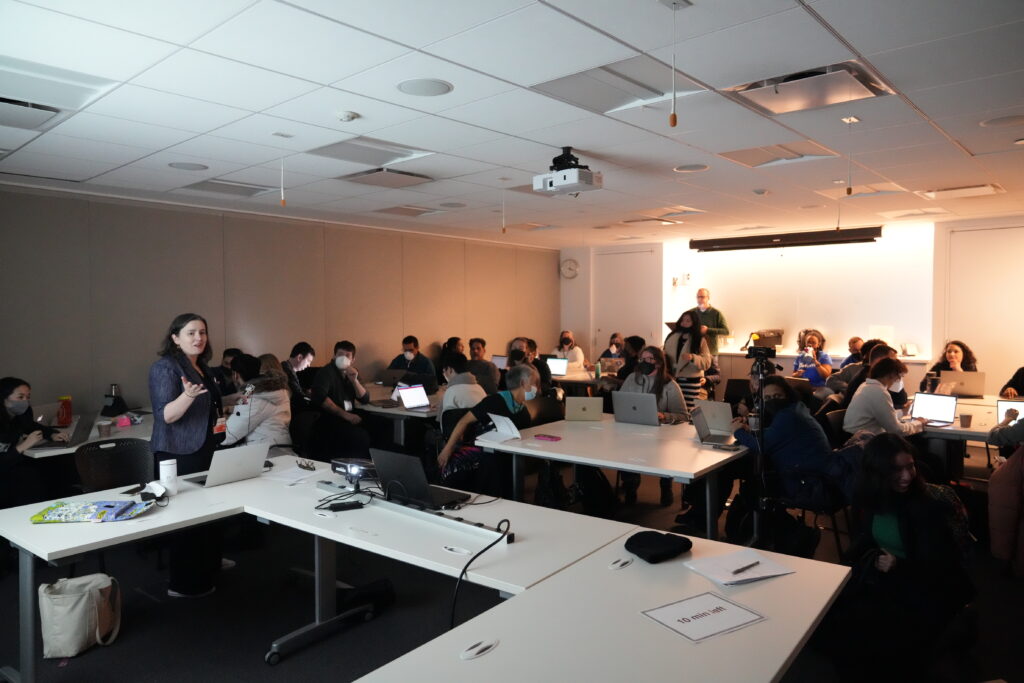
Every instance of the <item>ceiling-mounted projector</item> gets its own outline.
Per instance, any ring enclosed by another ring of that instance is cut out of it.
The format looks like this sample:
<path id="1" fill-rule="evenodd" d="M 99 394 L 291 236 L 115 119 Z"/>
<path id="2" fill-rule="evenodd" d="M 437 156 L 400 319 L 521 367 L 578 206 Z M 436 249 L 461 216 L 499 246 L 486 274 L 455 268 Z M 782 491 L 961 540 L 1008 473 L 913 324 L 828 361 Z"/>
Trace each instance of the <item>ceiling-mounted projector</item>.
<path id="1" fill-rule="evenodd" d="M 554 194 L 573 194 L 590 190 L 601 189 L 603 184 L 602 173 L 591 171 L 587 165 L 580 165 L 577 157 L 572 154 L 572 147 L 562 147 L 562 154 L 553 158 L 549 173 L 540 174 L 533 177 L 533 191 Z"/>

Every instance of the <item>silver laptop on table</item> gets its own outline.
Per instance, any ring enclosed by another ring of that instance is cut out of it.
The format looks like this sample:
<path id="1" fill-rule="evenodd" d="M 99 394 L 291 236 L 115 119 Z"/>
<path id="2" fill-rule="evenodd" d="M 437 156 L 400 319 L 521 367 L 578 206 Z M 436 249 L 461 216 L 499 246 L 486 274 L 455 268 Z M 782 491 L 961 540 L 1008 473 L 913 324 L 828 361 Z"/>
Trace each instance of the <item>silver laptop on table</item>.
<path id="1" fill-rule="evenodd" d="M 615 422 L 619 422 L 653 426 L 659 426 L 660 422 L 658 418 L 657 402 L 654 394 L 616 391 L 612 393 Z"/>
<path id="2" fill-rule="evenodd" d="M 67 427 L 50 427 L 68 435 L 67 442 L 56 441 L 48 439 L 40 442 L 31 449 L 31 451 L 65 449 L 74 448 L 88 441 L 94 422 L 94 417 L 90 415 L 75 415 L 71 424 Z M 42 425 L 52 425 L 52 420 L 46 423 L 36 417 L 36 422 Z"/>
<path id="3" fill-rule="evenodd" d="M 695 399 L 695 408 L 699 408 L 702 412 L 711 432 L 715 434 L 731 435 L 733 431 L 732 424 L 732 409 L 729 403 L 723 402 L 700 399 Z"/>
<path id="4" fill-rule="evenodd" d="M 952 395 L 967 398 L 976 398 L 984 396 L 985 372 L 972 372 L 940 371 L 939 384 L 943 391 Z"/>
<path id="5" fill-rule="evenodd" d="M 730 434 L 713 434 L 704 413 L 703 409 L 699 408 L 695 408 L 692 414 L 693 423 L 696 429 L 697 435 L 699 440 L 702 445 L 715 446 L 732 446 L 735 442 L 735 438 Z"/>
<path id="6" fill-rule="evenodd" d="M 920 392 L 915 394 L 911 411 L 911 418 L 925 418 L 928 426 L 947 426 L 953 423 L 956 415 L 957 397 L 952 395 L 944 395 Z"/>
<path id="7" fill-rule="evenodd" d="M 566 397 L 565 412 L 565 421 L 599 421 L 602 419 L 604 399 L 600 397 Z"/>
<path id="8" fill-rule="evenodd" d="M 261 474 L 269 449 L 269 443 L 262 443 L 221 450 L 214 452 L 210 467 L 206 474 L 181 477 L 184 481 L 195 483 L 207 488 L 257 477 Z"/>

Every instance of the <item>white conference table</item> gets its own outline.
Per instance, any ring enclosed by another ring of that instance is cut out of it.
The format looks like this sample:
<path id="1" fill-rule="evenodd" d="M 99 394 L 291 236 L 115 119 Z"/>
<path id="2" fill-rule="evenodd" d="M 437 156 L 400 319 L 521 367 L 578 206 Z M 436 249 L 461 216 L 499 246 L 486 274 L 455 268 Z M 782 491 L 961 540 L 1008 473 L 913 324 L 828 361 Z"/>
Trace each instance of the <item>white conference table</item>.
<path id="1" fill-rule="evenodd" d="M 149 441 L 152 435 L 153 425 L 153 417 L 151 412 L 141 416 L 142 420 L 141 424 L 124 427 L 113 426 L 109 437 L 100 437 L 96 422 L 108 418 L 96 417 L 87 439 L 79 445 L 62 448 L 52 448 L 28 449 L 24 454 L 28 458 L 39 459 L 73 453 L 83 444 L 107 439 L 126 438 L 134 438 Z"/>
<path id="2" fill-rule="evenodd" d="M 758 550 L 796 573 L 738 586 L 719 586 L 683 566 L 684 561 L 738 550 L 735 546 L 694 538 L 692 551 L 664 563 L 650 564 L 627 553 L 621 541 L 610 544 L 530 590 L 482 614 L 360 679 L 366 683 L 419 680 L 429 671 L 429 681 L 515 683 L 522 681 L 776 681 L 782 677 L 847 581 L 849 568 Z M 764 616 L 765 620 L 694 644 L 640 612 L 711 591 Z M 482 656 L 465 660 L 463 652 L 483 650 L 489 643 L 494 646 Z M 633 558 L 631 565 L 615 570 L 613 561 Z"/>
<path id="3" fill-rule="evenodd" d="M 393 439 L 396 444 L 405 446 L 405 421 L 410 418 L 417 419 L 430 419 L 438 416 L 444 392 L 443 387 L 437 392 L 429 397 L 430 407 L 426 410 L 408 410 L 401 406 L 388 408 L 373 405 L 371 401 L 390 399 L 395 387 L 372 383 L 364 386 L 370 395 L 371 403 L 355 406 L 356 409 L 383 416 L 393 420 Z"/>
<path id="4" fill-rule="evenodd" d="M 349 545 L 455 577 L 468 559 L 494 539 L 474 529 L 460 530 L 431 518 L 431 514 L 396 510 L 391 504 L 374 501 L 362 509 L 317 515 L 312 508 L 327 493 L 316 486 L 317 479 L 340 481 L 323 463 L 301 483 L 293 484 L 274 478 L 294 464 L 294 457 L 275 457 L 277 474 L 207 489 L 184 482 L 167 507 L 153 509 L 136 519 L 124 522 L 32 525 L 28 518 L 48 505 L 47 501 L 0 511 L 0 534 L 19 549 L 19 593 L 20 673 L 10 668 L 0 669 L 0 677 L 23 682 L 35 681 L 38 621 L 34 556 L 50 562 L 70 561 L 82 554 L 246 513 L 314 535 L 316 582 L 313 623 L 274 642 L 274 649 L 283 654 L 335 631 L 335 542 Z M 493 526 L 507 517 L 516 542 L 496 546 L 476 560 L 466 579 L 514 596 L 636 528 L 630 525 L 502 500 L 468 508 L 457 514 L 471 521 Z M 68 501 L 118 499 L 121 488 L 64 499 Z"/>
<path id="5" fill-rule="evenodd" d="M 521 501 L 523 493 L 522 457 L 526 456 L 671 478 L 682 483 L 689 483 L 704 477 L 707 494 L 706 509 L 708 539 L 717 537 L 717 480 L 716 471 L 722 466 L 743 456 L 749 451 L 745 448 L 733 451 L 700 446 L 693 424 L 663 425 L 657 427 L 616 422 L 613 416 L 605 414 L 600 421 L 560 421 L 529 428 L 521 432 L 521 438 L 498 443 L 476 440 L 476 446 L 513 455 L 514 498 Z M 560 437 L 558 442 L 536 439 L 538 434 Z"/>

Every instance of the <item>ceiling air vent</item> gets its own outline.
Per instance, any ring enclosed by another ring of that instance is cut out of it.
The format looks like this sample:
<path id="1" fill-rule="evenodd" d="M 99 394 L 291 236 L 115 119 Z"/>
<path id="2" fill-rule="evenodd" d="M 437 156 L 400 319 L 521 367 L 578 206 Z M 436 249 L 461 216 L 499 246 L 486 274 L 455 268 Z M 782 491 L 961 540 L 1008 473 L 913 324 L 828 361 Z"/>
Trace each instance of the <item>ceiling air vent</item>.
<path id="1" fill-rule="evenodd" d="M 810 140 L 763 147 L 758 147 L 721 153 L 719 156 L 751 168 L 772 166 L 837 156 L 832 152 Z"/>
<path id="2" fill-rule="evenodd" d="M 337 179 L 352 182 L 390 188 L 400 188 L 434 181 L 430 176 L 384 168 L 377 168 L 371 170 L 359 172 L 343 176 L 338 176 Z"/>
<path id="3" fill-rule="evenodd" d="M 0 125 L 10 127 L 31 130 L 36 130 L 62 112 L 56 108 L 24 101 L 0 97 Z"/>
<path id="4" fill-rule="evenodd" d="M 33 130 L 50 128 L 84 107 L 115 86 L 115 82 L 85 74 L 0 55 L 0 125 Z"/>
<path id="5" fill-rule="evenodd" d="M 404 205 L 375 210 L 375 212 L 412 217 L 419 217 L 419 216 L 436 214 L 445 212 L 440 210 L 431 208 L 408 205 Z"/>
<path id="6" fill-rule="evenodd" d="M 943 200 L 969 198 L 974 197 L 989 196 L 1006 192 L 1001 186 L 993 184 L 982 185 L 953 188 L 939 189 L 927 191 L 917 191 L 914 193 L 923 198 L 931 200 Z"/>
<path id="7" fill-rule="evenodd" d="M 853 60 L 797 73 L 772 78 L 734 87 L 724 91 L 770 115 L 815 109 L 842 103 L 893 94 L 891 90 L 875 77 L 859 62 Z"/>
<path id="8" fill-rule="evenodd" d="M 882 196 L 905 193 L 906 189 L 894 183 L 876 183 L 872 184 L 858 185 L 850 188 L 851 192 L 848 195 L 846 186 L 837 186 L 815 191 L 819 194 L 832 199 L 877 197 Z"/>
<path id="9" fill-rule="evenodd" d="M 253 197 L 277 189 L 272 187 L 219 180 L 205 180 L 180 188 L 215 194 L 237 197 Z"/>
<path id="10" fill-rule="evenodd" d="M 527 222 L 525 223 L 518 223 L 505 226 L 508 229 L 530 232 L 558 229 L 558 226 L 547 224 Z"/>
<path id="11" fill-rule="evenodd" d="M 307 153 L 316 155 L 356 163 L 380 167 L 390 164 L 426 156 L 431 153 L 395 143 L 365 137 L 361 137 L 336 143 L 311 150 Z"/>

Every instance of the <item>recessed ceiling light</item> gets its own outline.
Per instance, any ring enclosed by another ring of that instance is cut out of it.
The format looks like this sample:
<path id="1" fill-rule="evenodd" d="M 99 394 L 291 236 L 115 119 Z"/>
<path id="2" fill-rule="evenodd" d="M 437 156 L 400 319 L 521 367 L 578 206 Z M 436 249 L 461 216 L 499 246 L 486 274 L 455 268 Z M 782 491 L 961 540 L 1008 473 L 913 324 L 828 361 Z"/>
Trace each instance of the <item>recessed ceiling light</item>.
<path id="1" fill-rule="evenodd" d="M 427 97 L 444 95 L 452 91 L 455 87 L 450 83 L 437 79 L 412 79 L 398 83 L 397 88 L 403 93 L 415 96 L 423 96 Z"/>
<path id="2" fill-rule="evenodd" d="M 1024 115 L 1009 115 L 990 119 L 980 122 L 979 126 L 986 127 L 1007 127 L 1024 125 Z"/>
<path id="3" fill-rule="evenodd" d="M 337 113 L 337 117 L 340 121 L 344 122 L 348 122 L 352 121 L 361 117 L 359 113 L 351 111 L 342 111 Z"/>
<path id="4" fill-rule="evenodd" d="M 467 206 L 466 204 L 458 202 L 443 202 L 439 205 L 442 207 L 449 208 L 463 208 Z"/>
<path id="5" fill-rule="evenodd" d="M 1024 145 L 1024 138 L 1018 138 L 1020 139 L 1016 139 L 1014 142 L 1015 145 Z"/>
<path id="6" fill-rule="evenodd" d="M 184 162 L 172 162 L 167 165 L 173 169 L 192 171 L 197 171 L 208 170 L 209 166 L 200 163 Z"/>
<path id="7" fill-rule="evenodd" d="M 708 170 L 709 166 L 705 164 L 687 164 L 683 165 L 674 166 L 673 171 L 679 173 L 691 173 L 700 172 Z"/>
<path id="8" fill-rule="evenodd" d="M 853 124 L 858 123 L 861 121 L 858 117 L 850 115 L 852 116 L 842 117 L 841 120 L 842 122 L 848 124 Z"/>
<path id="9" fill-rule="evenodd" d="M 847 180 L 843 179 L 833 179 L 831 182 L 838 185 L 845 184 Z"/>

